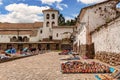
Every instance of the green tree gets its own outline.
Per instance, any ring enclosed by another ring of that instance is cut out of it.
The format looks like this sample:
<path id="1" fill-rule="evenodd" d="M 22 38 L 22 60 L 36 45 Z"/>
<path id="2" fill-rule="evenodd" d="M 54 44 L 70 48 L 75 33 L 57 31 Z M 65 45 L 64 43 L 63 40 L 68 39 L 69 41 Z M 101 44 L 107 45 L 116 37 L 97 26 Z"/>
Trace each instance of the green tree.
<path id="1" fill-rule="evenodd" d="M 69 20 L 67 20 L 65 25 L 70 26 L 71 25 L 71 21 Z"/>
<path id="2" fill-rule="evenodd" d="M 58 25 L 62 26 L 65 25 L 65 19 L 63 15 L 61 14 L 60 13 L 58 20 Z"/>

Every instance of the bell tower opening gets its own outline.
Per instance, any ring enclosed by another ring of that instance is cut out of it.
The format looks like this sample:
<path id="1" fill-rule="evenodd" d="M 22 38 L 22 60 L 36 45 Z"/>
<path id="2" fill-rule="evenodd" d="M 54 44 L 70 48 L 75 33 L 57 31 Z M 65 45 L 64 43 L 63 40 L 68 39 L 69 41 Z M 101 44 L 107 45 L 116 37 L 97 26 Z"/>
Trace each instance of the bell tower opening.
<path id="1" fill-rule="evenodd" d="M 53 32 L 52 34 L 52 30 L 53 26 L 58 26 L 58 17 L 59 11 L 52 8 L 45 10 L 43 10 L 44 20 L 43 26 L 44 24 L 43 28 L 43 32 L 46 34 L 44 34 L 44 38 L 50 39 L 49 36 L 52 36 Z"/>

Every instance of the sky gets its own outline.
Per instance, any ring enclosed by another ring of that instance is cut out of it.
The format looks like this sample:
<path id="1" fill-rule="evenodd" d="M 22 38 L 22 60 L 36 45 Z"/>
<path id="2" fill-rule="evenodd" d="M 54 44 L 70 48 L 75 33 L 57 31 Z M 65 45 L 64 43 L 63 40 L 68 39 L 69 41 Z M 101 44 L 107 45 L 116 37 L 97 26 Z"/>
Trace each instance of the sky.
<path id="1" fill-rule="evenodd" d="M 0 0 L 0 22 L 18 23 L 28 23 L 39 22 L 43 21 L 43 15 L 42 10 L 49 9 L 49 8 L 53 8 L 57 10 L 59 10 L 60 13 L 64 16 L 66 20 L 73 19 L 79 14 L 81 9 L 87 6 L 97 3 L 104 1 L 106 0 Z"/>

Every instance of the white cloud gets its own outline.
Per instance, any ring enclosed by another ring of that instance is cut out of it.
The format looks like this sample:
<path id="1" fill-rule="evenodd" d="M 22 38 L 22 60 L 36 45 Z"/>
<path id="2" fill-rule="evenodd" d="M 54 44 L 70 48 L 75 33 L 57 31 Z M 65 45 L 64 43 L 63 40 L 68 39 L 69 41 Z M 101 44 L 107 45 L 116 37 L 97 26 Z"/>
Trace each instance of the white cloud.
<path id="1" fill-rule="evenodd" d="M 107 0 L 76 0 L 79 2 L 83 2 L 81 3 L 88 4 L 97 3 L 102 2 Z"/>
<path id="2" fill-rule="evenodd" d="M 2 2 L 2 0 L 0 0 L 0 5 L 4 4 Z"/>
<path id="3" fill-rule="evenodd" d="M 67 4 L 57 3 L 56 6 L 58 9 L 63 10 L 63 7 L 66 7 L 67 9 L 68 5 Z"/>
<path id="4" fill-rule="evenodd" d="M 63 7 L 66 7 L 67 9 L 68 5 L 60 2 L 64 1 L 62 0 L 42 0 L 40 1 L 44 4 L 53 5 L 53 3 L 57 3 L 55 5 L 57 6 L 55 7 L 61 10 L 63 10 Z"/>
<path id="5" fill-rule="evenodd" d="M 56 2 L 59 3 L 63 1 L 61 0 L 41 0 L 42 3 L 51 5 Z"/>
<path id="6" fill-rule="evenodd" d="M 120 8 L 120 3 L 118 3 L 116 7 L 119 8 Z"/>
<path id="7" fill-rule="evenodd" d="M 65 21 L 69 20 L 74 19 L 74 17 L 65 16 Z"/>
<path id="8" fill-rule="evenodd" d="M 38 21 L 42 21 L 43 20 L 43 16 L 39 16 L 42 15 L 42 10 L 49 9 L 49 7 L 48 6 L 42 7 L 34 6 L 30 6 L 26 4 L 21 3 L 19 4 L 11 4 L 5 7 L 6 10 L 10 12 L 7 14 L 0 14 L 0 22 L 5 22 L 18 23 L 33 22 Z"/>
<path id="9" fill-rule="evenodd" d="M 77 17 L 79 13 L 74 13 L 76 14 L 72 14 L 73 17 Z"/>

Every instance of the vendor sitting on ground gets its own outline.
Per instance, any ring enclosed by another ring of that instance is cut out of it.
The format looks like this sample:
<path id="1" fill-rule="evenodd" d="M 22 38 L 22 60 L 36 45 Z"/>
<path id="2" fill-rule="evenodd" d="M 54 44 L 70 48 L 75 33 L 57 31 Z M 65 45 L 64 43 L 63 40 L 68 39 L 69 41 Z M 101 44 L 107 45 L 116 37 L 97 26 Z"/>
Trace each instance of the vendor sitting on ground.
<path id="1" fill-rule="evenodd" d="M 4 52 L 7 54 L 15 54 L 16 53 L 16 49 L 15 48 L 11 46 L 11 47 Z"/>
<path id="2" fill-rule="evenodd" d="M 4 52 L 6 56 L 10 56 L 12 58 L 16 57 L 20 57 L 21 56 L 20 52 L 17 52 L 15 48 L 12 46 L 10 46 L 10 48 L 4 51 Z"/>
<path id="3" fill-rule="evenodd" d="M 10 58 L 10 55 L 8 55 L 4 52 L 6 51 L 0 50 L 0 59 Z"/>
<path id="4" fill-rule="evenodd" d="M 77 56 L 78 54 L 72 50 L 71 51 L 70 49 L 68 54 L 70 55 L 70 58 L 75 59 L 81 59 Z"/>

